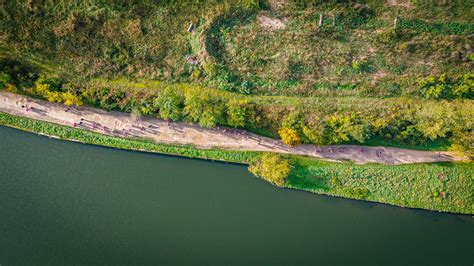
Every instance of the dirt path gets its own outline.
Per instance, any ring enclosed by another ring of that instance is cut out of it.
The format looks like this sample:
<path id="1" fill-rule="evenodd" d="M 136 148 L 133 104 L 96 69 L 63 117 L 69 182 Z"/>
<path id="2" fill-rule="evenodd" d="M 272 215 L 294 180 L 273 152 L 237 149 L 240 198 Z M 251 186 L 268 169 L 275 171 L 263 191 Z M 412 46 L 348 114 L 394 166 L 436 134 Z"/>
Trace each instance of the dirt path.
<path id="1" fill-rule="evenodd" d="M 331 160 L 350 160 L 360 164 L 374 162 L 393 164 L 460 160 L 460 158 L 453 157 L 447 152 L 434 152 L 384 147 L 368 147 L 353 145 L 344 145 L 317 147 L 313 145 L 303 145 L 296 147 L 287 147 L 279 141 L 249 133 L 242 130 L 223 128 L 206 129 L 192 124 L 181 122 L 169 122 L 159 119 L 145 117 L 135 122 L 129 114 L 118 112 L 109 112 L 89 107 L 67 107 L 63 105 L 29 98 L 25 96 L 9 93 L 5 91 L 0 91 L 0 111 L 11 114 L 83 129 L 113 136 L 150 138 L 160 143 L 177 144 L 192 144 L 199 148 L 211 148 L 215 147 L 232 150 L 253 151 L 267 151 L 311 156 Z"/>

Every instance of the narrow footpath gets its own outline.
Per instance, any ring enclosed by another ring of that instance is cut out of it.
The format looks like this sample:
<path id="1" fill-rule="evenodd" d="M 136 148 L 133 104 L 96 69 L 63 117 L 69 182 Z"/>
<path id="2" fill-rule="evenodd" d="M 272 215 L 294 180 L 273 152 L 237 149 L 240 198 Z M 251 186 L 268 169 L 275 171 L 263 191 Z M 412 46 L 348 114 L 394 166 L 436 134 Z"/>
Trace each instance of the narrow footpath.
<path id="1" fill-rule="evenodd" d="M 89 107 L 68 107 L 62 104 L 53 103 L 3 91 L 0 91 L 0 111 L 13 115 L 21 116 L 87 130 L 107 135 L 130 138 L 135 137 L 152 139 L 158 143 L 193 145 L 197 148 L 209 149 L 214 148 L 245 151 L 261 151 L 285 153 L 310 156 L 323 159 L 335 161 L 350 160 L 359 164 L 374 162 L 389 164 L 395 164 L 448 161 L 462 160 L 447 152 L 439 152 L 423 151 L 385 147 L 374 147 L 354 145 L 339 145 L 318 147 L 314 145 L 303 145 L 296 147 L 288 147 L 280 141 L 264 137 L 241 130 L 220 127 L 210 129 L 202 128 L 197 125 L 183 122 L 170 122 L 155 118 L 145 117 L 134 119 L 130 114 L 119 112 L 109 112 Z"/>

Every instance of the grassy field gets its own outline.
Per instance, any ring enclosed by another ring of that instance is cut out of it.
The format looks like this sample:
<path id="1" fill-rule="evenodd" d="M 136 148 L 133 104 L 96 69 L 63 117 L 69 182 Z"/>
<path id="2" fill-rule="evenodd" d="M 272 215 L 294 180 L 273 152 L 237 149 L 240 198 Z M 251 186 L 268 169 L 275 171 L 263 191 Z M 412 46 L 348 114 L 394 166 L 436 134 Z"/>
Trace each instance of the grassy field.
<path id="1" fill-rule="evenodd" d="M 139 1 L 134 3 L 93 1 L 63 1 L 59 3 L 49 1 L 6 1 L 0 5 L 3 22 L 0 26 L 0 36 L 3 48 L 18 57 L 50 62 L 48 66 L 53 66 L 67 73 L 78 82 L 95 77 L 109 77 L 124 76 L 131 79 L 138 78 L 196 83 L 247 94 L 317 96 L 393 97 L 402 95 L 412 97 L 417 91 L 416 81 L 423 77 L 442 74 L 455 75 L 471 72 L 473 65 L 473 5 L 471 1 L 430 2 L 401 0 L 391 1 L 366 0 L 364 5 L 342 1 L 315 1 L 315 5 L 296 1 L 254 1 L 250 0 L 206 1 L 194 4 L 177 1 Z M 283 25 L 277 29 L 265 24 L 265 20 L 275 21 Z M 318 27 L 320 13 L 324 16 L 323 27 Z M 194 33 L 186 32 L 190 23 L 194 24 Z M 398 18 L 397 30 L 392 29 L 394 18 Z M 189 58 L 195 58 L 196 64 L 190 63 Z"/>
<path id="2" fill-rule="evenodd" d="M 319 193 L 386 203 L 401 206 L 465 213 L 472 213 L 472 183 L 474 175 L 474 165 L 470 163 L 461 164 L 447 163 L 413 164 L 396 166 L 372 164 L 362 165 L 356 165 L 349 163 L 341 163 L 337 164 L 319 161 L 308 158 L 295 157 L 292 165 L 295 165 L 293 173 L 287 179 L 287 186 L 294 188 Z"/>
<path id="3" fill-rule="evenodd" d="M 237 22 L 235 16 L 231 16 L 216 29 L 214 38 L 217 42 L 215 56 L 236 79 L 255 89 L 255 93 L 270 95 L 327 96 L 389 97 L 404 95 L 409 96 L 416 94 L 417 78 L 445 73 L 451 75 L 469 72 L 473 65 L 471 60 L 456 57 L 458 51 L 464 52 L 465 46 L 472 53 L 474 26 L 472 19 L 434 14 L 424 7 L 411 3 L 409 7 L 391 6 L 381 1 L 366 1 L 368 5 L 336 4 L 329 2 L 314 7 L 300 8 L 283 6 L 263 10 Z M 450 2 L 457 7 L 459 14 L 468 14 L 473 11 L 470 3 Z M 264 18 L 280 21 L 284 26 L 280 29 L 265 27 L 263 22 Z M 393 29 L 393 21 L 397 16 L 399 21 L 397 29 Z M 321 13 L 324 17 L 322 28 L 318 26 Z M 428 9 L 437 9 L 431 5 Z"/>
<path id="4" fill-rule="evenodd" d="M 470 163 L 418 164 L 395 166 L 375 164 L 363 165 L 357 165 L 350 163 L 331 163 L 300 156 L 285 156 L 291 161 L 292 167 L 291 173 L 286 179 L 286 187 L 317 193 L 384 203 L 401 206 L 457 213 L 472 214 L 472 179 L 474 175 L 474 165 Z M 262 153 L 219 150 L 203 150 L 194 148 L 190 146 L 179 146 L 159 144 L 144 139 L 127 139 L 108 136 L 73 128 L 11 115 L 4 113 L 0 113 L 0 124 L 28 131 L 86 143 L 124 149 L 136 150 L 212 160 L 216 160 L 248 164 L 258 160 Z"/>

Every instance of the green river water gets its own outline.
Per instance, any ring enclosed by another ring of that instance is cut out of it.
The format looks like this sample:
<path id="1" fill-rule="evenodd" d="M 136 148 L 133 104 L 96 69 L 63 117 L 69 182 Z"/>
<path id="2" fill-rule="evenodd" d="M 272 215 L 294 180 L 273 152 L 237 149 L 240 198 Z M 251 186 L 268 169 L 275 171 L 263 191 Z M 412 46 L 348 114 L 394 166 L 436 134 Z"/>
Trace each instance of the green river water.
<path id="1" fill-rule="evenodd" d="M 249 174 L 245 166 L 118 150 L 57 140 L 0 126 L 0 265 L 63 264 L 79 264 L 224 265 L 474 265 L 474 225 L 472 217 L 409 209 L 324 196 L 298 191 L 277 188 Z"/>

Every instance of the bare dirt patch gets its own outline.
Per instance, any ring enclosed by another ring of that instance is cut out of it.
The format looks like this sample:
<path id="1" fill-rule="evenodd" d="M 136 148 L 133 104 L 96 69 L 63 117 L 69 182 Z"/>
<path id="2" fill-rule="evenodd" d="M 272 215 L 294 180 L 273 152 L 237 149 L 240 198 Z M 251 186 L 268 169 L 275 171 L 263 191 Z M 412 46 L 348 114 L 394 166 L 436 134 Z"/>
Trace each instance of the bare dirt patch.
<path id="1" fill-rule="evenodd" d="M 273 18 L 263 15 L 259 15 L 257 18 L 259 25 L 266 29 L 271 30 L 280 30 L 285 28 L 285 21 L 277 18 Z"/>
<path id="2" fill-rule="evenodd" d="M 387 0 L 387 5 L 395 7 L 398 7 L 411 8 L 412 6 L 411 2 L 408 0 Z"/>

